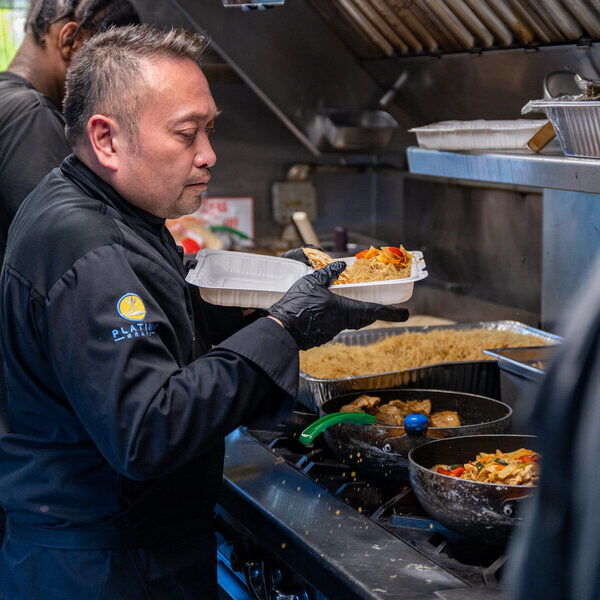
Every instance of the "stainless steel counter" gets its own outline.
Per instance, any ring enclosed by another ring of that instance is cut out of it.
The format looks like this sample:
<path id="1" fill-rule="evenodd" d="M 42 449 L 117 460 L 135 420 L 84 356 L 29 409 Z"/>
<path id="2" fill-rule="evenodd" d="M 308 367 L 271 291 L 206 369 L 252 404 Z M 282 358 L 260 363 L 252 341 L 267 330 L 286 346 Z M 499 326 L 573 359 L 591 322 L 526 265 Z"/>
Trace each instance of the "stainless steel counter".
<path id="1" fill-rule="evenodd" d="M 407 152 L 410 173 L 446 178 L 553 189 L 600 194 L 600 159 L 590 159 L 566 157 L 559 151 L 549 151 L 542 154 L 535 154 L 525 151 L 513 151 L 457 152 L 428 150 L 417 147 L 408 147 Z"/>
<path id="2" fill-rule="evenodd" d="M 431 600 L 441 598 L 435 592 L 468 587 L 456 578 L 319 486 L 303 474 L 238 430 L 229 435 L 226 441 L 224 484 L 218 505 L 233 516 L 275 554 L 329 598 L 384 600 L 398 599 Z"/>

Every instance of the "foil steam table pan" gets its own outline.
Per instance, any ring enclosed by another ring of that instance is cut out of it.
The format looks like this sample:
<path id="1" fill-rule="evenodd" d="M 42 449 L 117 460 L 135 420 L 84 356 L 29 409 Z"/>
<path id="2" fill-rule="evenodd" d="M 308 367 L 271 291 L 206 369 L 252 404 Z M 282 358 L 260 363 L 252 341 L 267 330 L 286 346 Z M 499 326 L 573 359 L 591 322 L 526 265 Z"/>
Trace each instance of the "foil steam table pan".
<path id="1" fill-rule="evenodd" d="M 463 362 L 441 363 L 399 371 L 360 376 L 328 379 L 316 378 L 300 370 L 298 401 L 305 406 L 316 411 L 324 402 L 332 398 L 349 392 L 400 387 L 408 387 L 446 390 L 476 394 L 499 399 L 501 394 L 499 370 L 496 361 L 489 360 Z M 516 321 L 502 321 L 480 322 L 449 325 L 414 327 L 394 327 L 356 331 L 345 331 L 337 335 L 333 341 L 350 345 L 368 345 L 388 337 L 404 333 L 423 333 L 439 330 L 458 330 L 487 329 L 495 331 L 504 331 L 535 336 L 541 341 L 557 344 L 562 341 L 562 337 L 526 325 Z"/>
<path id="2" fill-rule="evenodd" d="M 600 101 L 590 100 L 567 99 L 559 97 L 555 99 L 541 100 L 534 100 L 527 103 L 522 109 L 521 113 L 540 112 L 545 112 L 551 121 L 558 138 L 563 153 L 568 156 L 595 158 L 600 157 Z"/>

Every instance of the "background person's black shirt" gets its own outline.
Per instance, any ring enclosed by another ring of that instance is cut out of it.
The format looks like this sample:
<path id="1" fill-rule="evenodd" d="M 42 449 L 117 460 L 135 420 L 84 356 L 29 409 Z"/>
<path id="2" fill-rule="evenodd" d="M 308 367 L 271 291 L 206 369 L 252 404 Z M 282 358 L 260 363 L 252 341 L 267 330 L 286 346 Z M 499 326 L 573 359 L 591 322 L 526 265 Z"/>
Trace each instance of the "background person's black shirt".
<path id="1" fill-rule="evenodd" d="M 37 91 L 28 81 L 16 74 L 5 72 L 0 74 L 0 265 L 3 259 L 9 227 L 19 206 L 25 198 L 52 169 L 58 166 L 70 152 L 64 133 L 64 119 L 58 107 L 46 96 Z"/>
<path id="2" fill-rule="evenodd" d="M 18 75 L 8 72 L 0 73 L 0 267 L 3 261 L 9 227 L 21 203 L 38 184 L 53 168 L 57 167 L 70 152 L 64 133 L 64 119 L 58 107 L 46 96 L 39 92 L 25 79 Z M 0 430 L 5 427 L 5 388 L 2 356 L 0 352 Z"/>

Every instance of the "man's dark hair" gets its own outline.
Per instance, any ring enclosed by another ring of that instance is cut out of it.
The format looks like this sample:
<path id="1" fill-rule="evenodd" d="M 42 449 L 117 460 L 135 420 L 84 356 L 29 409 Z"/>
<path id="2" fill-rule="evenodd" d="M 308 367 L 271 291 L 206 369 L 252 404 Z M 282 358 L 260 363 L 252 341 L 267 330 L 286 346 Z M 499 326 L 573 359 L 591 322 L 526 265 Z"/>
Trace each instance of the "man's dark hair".
<path id="1" fill-rule="evenodd" d="M 44 45 L 44 38 L 52 24 L 65 19 L 71 20 L 78 23 L 78 27 L 73 37 L 82 29 L 89 30 L 93 33 L 101 32 L 112 26 L 120 26 L 131 25 L 140 23 L 139 15 L 130 0 L 32 0 L 27 15 L 25 26 L 25 31 L 31 31 L 39 45 Z"/>
<path id="2" fill-rule="evenodd" d="M 144 65 L 157 60 L 187 58 L 198 63 L 207 43 L 207 37 L 181 29 L 160 30 L 146 24 L 133 26 L 110 28 L 106 32 L 93 36 L 74 57 L 67 72 L 65 96 L 63 106 L 66 121 L 65 134 L 73 150 L 85 139 L 88 119 L 95 114 L 101 114 L 115 119 L 136 145 L 139 115 L 148 93 Z"/>

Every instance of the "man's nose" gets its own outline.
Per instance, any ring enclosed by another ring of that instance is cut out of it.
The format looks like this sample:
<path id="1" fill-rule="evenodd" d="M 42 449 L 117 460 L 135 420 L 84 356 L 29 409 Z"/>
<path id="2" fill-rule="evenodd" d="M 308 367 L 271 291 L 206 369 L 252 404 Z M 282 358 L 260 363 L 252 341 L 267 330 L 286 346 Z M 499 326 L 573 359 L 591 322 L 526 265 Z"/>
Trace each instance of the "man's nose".
<path id="1" fill-rule="evenodd" d="M 211 168 L 216 162 L 216 155 L 206 134 L 203 136 L 199 136 L 202 138 L 199 142 L 195 157 L 194 158 L 194 166 L 198 168 L 206 167 Z"/>

